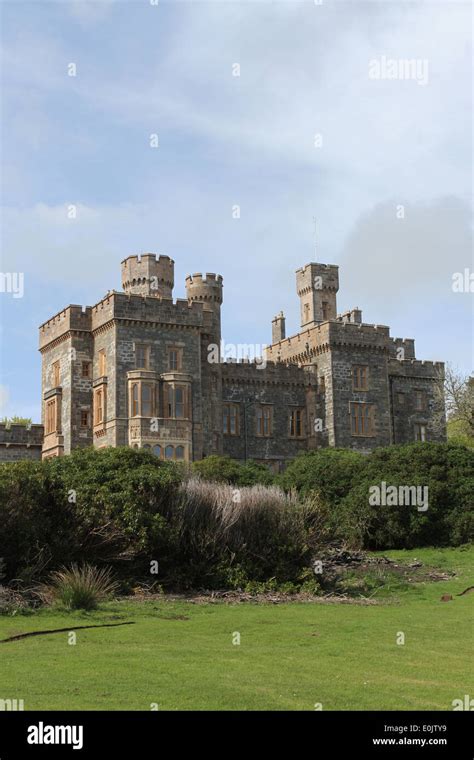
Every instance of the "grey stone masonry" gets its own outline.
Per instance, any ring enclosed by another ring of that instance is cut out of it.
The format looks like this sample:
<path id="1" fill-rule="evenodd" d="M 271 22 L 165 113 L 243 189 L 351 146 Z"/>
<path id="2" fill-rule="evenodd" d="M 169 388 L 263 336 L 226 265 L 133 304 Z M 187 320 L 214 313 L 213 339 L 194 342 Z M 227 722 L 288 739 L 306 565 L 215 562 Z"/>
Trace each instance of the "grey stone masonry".
<path id="1" fill-rule="evenodd" d="M 29 427 L 25 425 L 12 423 L 8 428 L 3 422 L 0 426 L 0 461 L 7 462 L 19 461 L 27 459 L 32 460 L 41 460 L 44 429 L 42 425 L 38 424 L 33 424 Z"/>

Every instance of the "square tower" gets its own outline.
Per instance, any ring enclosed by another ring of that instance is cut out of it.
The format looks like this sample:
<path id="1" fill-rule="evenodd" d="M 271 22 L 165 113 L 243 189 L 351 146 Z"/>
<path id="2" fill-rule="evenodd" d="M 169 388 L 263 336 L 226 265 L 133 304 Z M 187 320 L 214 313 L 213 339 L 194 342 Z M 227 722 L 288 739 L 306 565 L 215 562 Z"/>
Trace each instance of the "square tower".
<path id="1" fill-rule="evenodd" d="M 297 292 L 300 298 L 301 314 L 301 329 L 307 328 L 328 320 L 336 319 L 337 311 L 336 295 L 339 287 L 338 266 L 318 263 L 309 263 L 296 271 Z"/>

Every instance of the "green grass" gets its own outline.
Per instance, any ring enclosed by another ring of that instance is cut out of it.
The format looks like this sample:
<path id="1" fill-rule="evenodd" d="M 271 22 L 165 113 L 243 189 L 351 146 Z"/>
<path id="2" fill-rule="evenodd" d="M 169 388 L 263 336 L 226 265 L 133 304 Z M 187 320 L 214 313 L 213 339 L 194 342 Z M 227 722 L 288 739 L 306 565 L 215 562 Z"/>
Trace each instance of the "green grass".
<path id="1" fill-rule="evenodd" d="M 134 620 L 136 625 L 77 632 L 77 645 L 68 645 L 68 633 L 51 634 L 0 645 L 0 698 L 24 699 L 26 709 L 149 710 L 152 703 L 158 703 L 160 710 L 314 710 L 315 703 L 321 702 L 324 710 L 409 710 L 451 710 L 453 699 L 474 694 L 473 672 L 471 663 L 474 593 L 454 596 L 474 582 L 474 548 L 441 550 L 427 549 L 385 552 L 394 559 L 410 562 L 416 557 L 428 565 L 457 572 L 457 577 L 447 581 L 423 583 L 381 594 L 380 606 L 332 605 L 306 603 L 272 604 L 199 605 L 181 602 L 112 602 L 91 613 L 42 611 L 30 616 L 0 617 L 0 638 L 28 631 L 85 624 Z M 241 646 L 232 645 L 233 631 L 241 633 Z M 405 632 L 405 646 L 396 645 L 397 632 Z M 452 593 L 454 601 L 440 602 L 440 596 Z"/>

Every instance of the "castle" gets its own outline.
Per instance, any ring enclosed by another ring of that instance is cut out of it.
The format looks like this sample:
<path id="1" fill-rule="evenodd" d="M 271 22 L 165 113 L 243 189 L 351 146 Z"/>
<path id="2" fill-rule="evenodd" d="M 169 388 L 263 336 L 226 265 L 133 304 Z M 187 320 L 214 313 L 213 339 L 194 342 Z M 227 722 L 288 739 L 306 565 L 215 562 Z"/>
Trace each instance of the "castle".
<path id="1" fill-rule="evenodd" d="M 391 338 L 388 326 L 364 324 L 359 308 L 337 314 L 338 266 L 310 263 L 295 272 L 301 313 L 301 330 L 286 338 L 283 312 L 273 318 L 271 343 L 262 356 L 238 361 L 223 357 L 221 334 L 222 276 L 214 274 L 194 274 L 186 278 L 186 298 L 173 301 L 174 261 L 168 256 L 149 254 L 127 257 L 122 263 L 122 292 L 111 291 L 93 307 L 70 305 L 40 326 L 40 350 L 42 357 L 42 424 L 29 431 L 0 429 L 0 459 L 33 458 L 65 455 L 77 447 L 127 446 L 150 449 L 161 459 L 191 461 L 215 454 L 262 462 L 278 472 L 300 452 L 326 446 L 350 448 L 366 452 L 378 446 L 415 441 L 445 440 L 443 399 L 439 392 L 445 365 L 415 359 L 414 339 Z"/>

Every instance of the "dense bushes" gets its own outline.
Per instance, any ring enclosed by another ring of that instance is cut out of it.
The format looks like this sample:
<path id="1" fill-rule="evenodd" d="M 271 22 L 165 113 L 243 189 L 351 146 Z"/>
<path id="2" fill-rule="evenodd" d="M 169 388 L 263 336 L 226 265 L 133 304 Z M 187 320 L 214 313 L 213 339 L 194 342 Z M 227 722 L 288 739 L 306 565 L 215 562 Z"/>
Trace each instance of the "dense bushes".
<path id="1" fill-rule="evenodd" d="M 179 579 L 180 585 L 192 587 L 243 586 L 249 581 L 264 581 L 275 577 L 279 583 L 304 580 L 317 544 L 322 540 L 321 513 L 317 500 L 302 502 L 287 496 L 278 488 L 259 485 L 237 488 L 230 485 L 205 482 L 193 478 L 182 484 L 172 522 L 177 532 L 176 542 L 179 552 L 177 565 L 184 574 Z"/>
<path id="2" fill-rule="evenodd" d="M 367 548 L 407 548 L 426 545 L 458 545 L 472 540 L 474 536 L 474 452 L 460 444 L 417 443 L 376 449 L 368 457 L 348 451 L 326 449 L 299 456 L 288 468 L 280 480 L 286 489 L 295 488 L 302 494 L 310 490 L 319 492 L 331 505 L 331 524 L 335 535 L 344 541 Z M 427 509 L 418 509 L 417 505 L 370 504 L 371 486 L 386 486 L 427 488 Z"/>
<path id="3" fill-rule="evenodd" d="M 0 465 L 0 555 L 5 560 L 7 578 L 19 578 L 26 582 L 32 577 L 38 577 L 45 570 L 76 562 L 88 561 L 93 564 L 104 562 L 126 568 L 130 575 L 141 572 L 144 562 L 143 557 L 152 541 L 157 550 L 168 547 L 170 528 L 165 515 L 180 482 L 179 471 L 171 465 L 163 463 L 145 450 L 119 448 L 96 451 L 89 449 L 77 450 L 70 456 L 46 460 L 40 463 L 26 462 Z"/>
<path id="4" fill-rule="evenodd" d="M 279 582 L 297 581 L 309 562 L 311 552 L 312 520 L 310 507 L 294 503 L 277 489 L 212 484 L 188 480 L 185 469 L 163 462 L 145 450 L 120 448 L 95 451 L 91 449 L 76 450 L 72 455 L 37 463 L 25 462 L 0 466 L 0 556 L 4 558 L 6 578 L 27 582 L 42 577 L 61 566 L 84 561 L 98 566 L 106 562 L 122 580 L 149 580 L 180 587 L 231 585 L 276 577 Z M 151 562 L 158 562 L 159 575 L 150 575 Z"/>
<path id="5" fill-rule="evenodd" d="M 290 463 L 285 472 L 279 477 L 278 481 L 286 491 L 295 488 L 303 495 L 316 490 L 331 504 L 337 504 L 352 488 L 365 464 L 366 456 L 351 450 L 326 448 L 308 453 L 303 453 Z"/>
<path id="6" fill-rule="evenodd" d="M 212 455 L 200 461 L 194 462 L 192 466 L 194 472 L 204 480 L 212 482 L 219 482 L 231 484 L 239 486 L 249 486 L 258 484 L 269 485 L 273 483 L 273 476 L 266 466 L 252 461 L 241 463 L 228 457 L 223 457 Z"/>
<path id="7" fill-rule="evenodd" d="M 325 541 L 339 541 L 366 548 L 407 548 L 424 545 L 458 545 L 473 539 L 474 451 L 458 444 L 429 444 L 383 447 L 366 456 L 347 450 L 326 449 L 300 455 L 280 476 L 272 476 L 265 467 L 252 463 L 242 465 L 227 458 L 211 457 L 188 468 L 160 461 L 148 451 L 125 448 L 96 450 L 83 449 L 63 458 L 0 465 L 0 555 L 6 580 L 16 579 L 25 585 L 71 563 L 109 564 L 122 583 L 157 582 L 167 587 L 239 586 L 254 582 L 298 583 L 311 575 L 311 559 Z M 396 506 L 370 503 L 371 486 L 395 486 L 428 488 L 428 510 L 419 510 L 416 505 Z M 150 575 L 151 562 L 159 562 L 159 575 Z"/>

